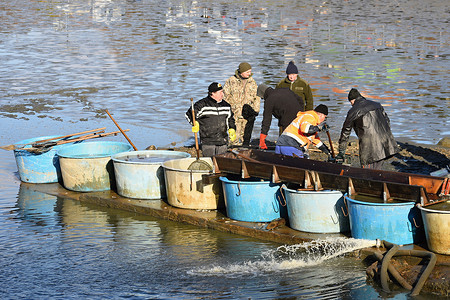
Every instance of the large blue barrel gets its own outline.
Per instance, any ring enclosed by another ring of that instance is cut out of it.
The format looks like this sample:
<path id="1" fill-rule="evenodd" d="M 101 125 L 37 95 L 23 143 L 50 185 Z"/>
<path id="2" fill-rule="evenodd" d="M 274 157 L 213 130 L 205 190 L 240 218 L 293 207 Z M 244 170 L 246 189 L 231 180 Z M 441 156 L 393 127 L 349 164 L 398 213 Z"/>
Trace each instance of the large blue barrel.
<path id="1" fill-rule="evenodd" d="M 24 182 L 35 183 L 53 183 L 61 180 L 61 174 L 59 161 L 56 152 L 70 144 L 62 144 L 64 145 L 53 146 L 50 150 L 39 153 L 33 153 L 26 150 L 22 150 L 20 149 L 14 150 L 14 154 L 19 174 L 20 180 Z M 45 136 L 41 137 L 33 138 L 20 141 L 14 144 L 19 145 L 27 144 L 46 139 L 58 137 L 59 136 Z M 27 148 L 31 148 L 31 144 L 24 147 Z"/>
<path id="2" fill-rule="evenodd" d="M 164 170 L 161 164 L 165 161 L 190 157 L 190 153 L 165 150 L 144 150 L 142 151 L 134 151 L 116 154 L 112 156 L 117 189 L 119 195 L 130 198 L 147 199 L 160 199 L 166 197 L 166 191 L 164 174 Z"/>
<path id="3" fill-rule="evenodd" d="M 296 230 L 315 233 L 333 233 L 346 232 L 350 231 L 348 216 L 344 216 L 344 197 L 342 192 L 334 190 L 311 191 L 290 189 L 283 185 L 283 190 L 285 194 L 290 227 Z"/>
<path id="4" fill-rule="evenodd" d="M 70 190 L 81 192 L 103 191 L 115 188 L 115 180 L 114 169 L 111 156 L 121 152 L 129 151 L 133 148 L 128 144 L 120 142 L 106 141 L 98 141 L 96 142 L 88 142 L 65 147 L 57 152 L 59 159 L 64 187 Z"/>
<path id="5" fill-rule="evenodd" d="M 228 217 L 234 220 L 252 222 L 269 222 L 275 219 L 286 216 L 286 208 L 280 204 L 284 202 L 281 198 L 280 184 L 274 184 L 269 181 L 263 181 L 259 179 L 252 178 L 250 179 L 232 180 L 232 178 L 220 177 L 223 187 L 226 209 Z"/>
<path id="6" fill-rule="evenodd" d="M 361 201 L 353 199 L 345 195 L 345 199 L 348 205 L 348 210 L 350 221 L 350 225 L 352 237 L 359 239 L 366 239 L 373 240 L 378 239 L 401 245 L 416 243 L 420 243 L 424 236 L 422 221 L 419 209 L 415 206 L 415 202 L 411 201 L 401 202 L 391 202 L 371 201 Z"/>

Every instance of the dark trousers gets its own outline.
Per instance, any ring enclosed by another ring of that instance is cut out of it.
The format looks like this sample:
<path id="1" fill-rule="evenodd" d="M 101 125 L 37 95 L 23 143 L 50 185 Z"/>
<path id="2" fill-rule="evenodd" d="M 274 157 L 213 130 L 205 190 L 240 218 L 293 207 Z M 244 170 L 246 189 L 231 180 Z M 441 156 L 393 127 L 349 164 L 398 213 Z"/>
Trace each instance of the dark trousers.
<path id="1" fill-rule="evenodd" d="M 250 145 L 251 137 L 254 125 L 255 119 L 254 117 L 252 118 L 247 119 L 247 121 L 246 125 L 244 129 L 243 142 L 243 146 L 248 146 Z"/>
<path id="2" fill-rule="evenodd" d="M 203 156 L 206 157 L 211 157 L 215 155 L 223 154 L 223 153 L 227 152 L 227 145 L 219 145 L 221 146 L 213 145 L 202 145 L 201 147 Z"/>

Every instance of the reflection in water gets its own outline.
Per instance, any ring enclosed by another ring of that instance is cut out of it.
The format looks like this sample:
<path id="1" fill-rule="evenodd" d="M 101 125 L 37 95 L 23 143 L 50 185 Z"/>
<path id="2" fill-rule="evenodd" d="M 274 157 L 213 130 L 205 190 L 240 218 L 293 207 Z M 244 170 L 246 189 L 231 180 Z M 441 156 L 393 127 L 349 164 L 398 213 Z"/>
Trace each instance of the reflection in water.
<path id="1" fill-rule="evenodd" d="M 70 242 L 75 244 L 80 240 L 88 240 L 92 243 L 96 243 L 100 244 L 105 240 L 110 240 L 113 236 L 115 228 L 110 224 L 108 214 L 102 211 L 91 210 L 87 208 L 78 201 L 65 200 L 61 211 L 62 223 L 64 224 L 63 237 L 64 241 Z"/>
<path id="2" fill-rule="evenodd" d="M 46 228 L 47 227 L 52 227 L 61 226 L 58 216 L 61 209 L 62 201 L 55 196 L 36 191 L 32 189 L 32 185 L 20 183 L 20 187 L 17 200 L 17 218 L 30 222 L 38 226 Z"/>

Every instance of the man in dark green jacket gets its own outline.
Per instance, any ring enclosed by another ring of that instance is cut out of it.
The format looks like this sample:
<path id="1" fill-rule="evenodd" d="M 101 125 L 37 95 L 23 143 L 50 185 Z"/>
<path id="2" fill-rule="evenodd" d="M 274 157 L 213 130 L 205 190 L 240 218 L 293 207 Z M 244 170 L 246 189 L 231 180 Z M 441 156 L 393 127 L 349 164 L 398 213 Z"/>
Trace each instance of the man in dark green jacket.
<path id="1" fill-rule="evenodd" d="M 312 110 L 314 108 L 312 91 L 309 85 L 305 80 L 301 79 L 298 75 L 298 69 L 292 60 L 288 65 L 286 71 L 287 76 L 279 82 L 276 86 L 276 88 L 288 88 L 298 95 L 304 100 L 305 106 L 305 111 Z"/>

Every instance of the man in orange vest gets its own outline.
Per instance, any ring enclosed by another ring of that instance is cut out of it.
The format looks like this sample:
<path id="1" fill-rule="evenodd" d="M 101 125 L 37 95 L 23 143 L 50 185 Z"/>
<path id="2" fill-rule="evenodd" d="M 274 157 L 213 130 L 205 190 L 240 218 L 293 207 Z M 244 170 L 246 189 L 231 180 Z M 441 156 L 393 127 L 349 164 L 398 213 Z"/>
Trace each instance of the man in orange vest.
<path id="1" fill-rule="evenodd" d="M 329 130 L 329 126 L 324 122 L 328 114 L 328 108 L 326 105 L 320 104 L 315 109 L 304 112 L 298 112 L 297 116 L 283 132 L 277 141 L 275 152 L 278 154 L 293 156 L 297 156 L 301 158 L 306 157 L 305 153 L 311 143 L 323 152 L 328 155 L 328 161 L 333 161 L 329 148 L 319 139 L 318 132 Z"/>

